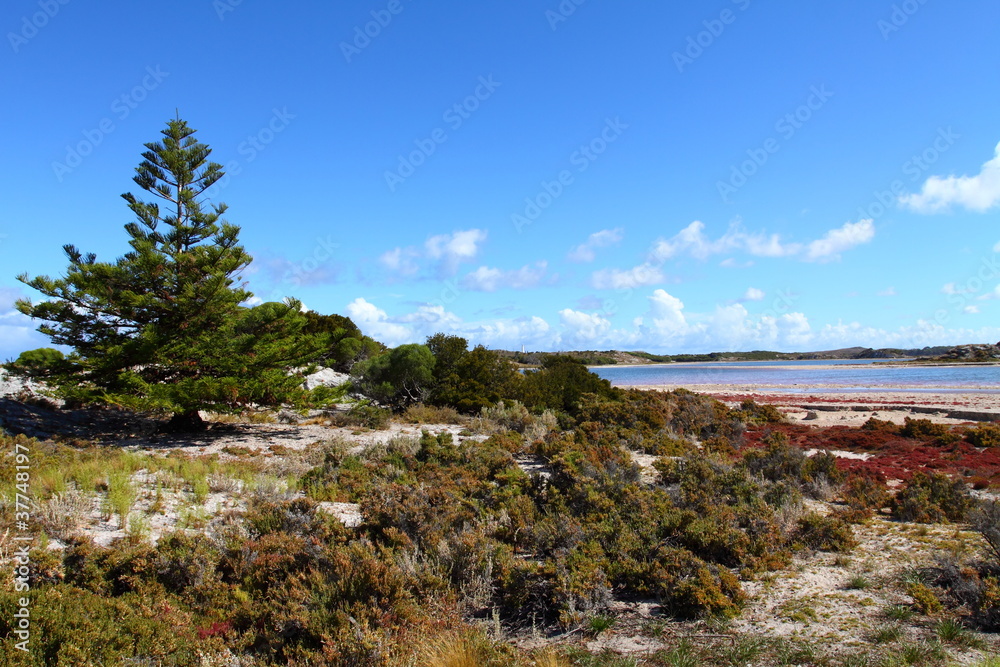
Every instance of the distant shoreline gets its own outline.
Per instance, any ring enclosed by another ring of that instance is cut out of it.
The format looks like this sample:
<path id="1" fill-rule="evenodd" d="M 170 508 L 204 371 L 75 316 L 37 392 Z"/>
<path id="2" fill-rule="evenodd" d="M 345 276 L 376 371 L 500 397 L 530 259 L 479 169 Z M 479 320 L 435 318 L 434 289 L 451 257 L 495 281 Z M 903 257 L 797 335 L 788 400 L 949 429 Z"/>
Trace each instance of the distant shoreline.
<path id="1" fill-rule="evenodd" d="M 803 360 L 768 360 L 764 361 L 742 360 L 731 360 L 684 362 L 653 362 L 638 364 L 603 364 L 587 365 L 589 369 L 660 367 L 673 366 L 696 367 L 707 367 L 737 364 L 769 364 L 771 368 L 791 368 L 809 370 L 828 370 L 832 368 L 916 367 L 956 367 L 979 366 L 1000 366 L 1000 362 L 959 362 L 908 360 L 884 360 L 879 359 L 859 360 L 843 360 L 856 363 L 832 363 L 800 364 L 795 362 L 807 361 L 828 362 L 837 361 L 832 359 L 805 359 Z M 866 360 L 870 363 L 860 363 Z"/>

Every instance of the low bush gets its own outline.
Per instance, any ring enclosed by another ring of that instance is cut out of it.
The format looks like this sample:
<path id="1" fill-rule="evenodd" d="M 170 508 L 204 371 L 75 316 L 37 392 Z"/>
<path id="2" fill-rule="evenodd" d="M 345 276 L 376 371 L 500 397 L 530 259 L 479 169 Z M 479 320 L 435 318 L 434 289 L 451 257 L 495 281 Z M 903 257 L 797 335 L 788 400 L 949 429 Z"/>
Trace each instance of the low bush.
<path id="1" fill-rule="evenodd" d="M 943 608 L 941 601 L 935 592 L 925 584 L 911 581 L 905 585 L 906 592 L 914 601 L 915 608 L 921 613 L 927 615 L 932 615 L 940 612 Z"/>
<path id="2" fill-rule="evenodd" d="M 381 430 L 387 428 L 392 417 L 392 411 L 388 409 L 379 407 L 367 402 L 360 402 L 355 404 L 345 413 L 337 413 L 333 419 L 334 425 L 350 427 L 361 427 L 376 430 Z"/>
<path id="3" fill-rule="evenodd" d="M 900 431 L 900 427 L 890 421 L 879 419 L 871 416 L 861 427 L 862 430 L 898 434 Z"/>
<path id="4" fill-rule="evenodd" d="M 447 406 L 433 406 L 420 403 L 408 407 L 401 415 L 401 420 L 407 423 L 416 424 L 455 424 L 460 423 L 464 420 L 455 409 Z"/>
<path id="5" fill-rule="evenodd" d="M 1000 424 L 992 423 L 983 423 L 965 431 L 965 440 L 974 446 L 983 448 L 992 447 L 1000 447 Z"/>
<path id="6" fill-rule="evenodd" d="M 517 401 L 500 401 L 495 405 L 482 408 L 480 415 L 473 423 L 476 431 L 491 434 L 510 431 L 521 434 L 529 443 L 544 438 L 548 433 L 558 429 L 558 420 L 552 411 L 546 410 L 539 414 L 532 414 L 524 405 Z"/>
<path id="7" fill-rule="evenodd" d="M 908 484 L 897 493 L 890 503 L 892 516 L 899 520 L 926 523 L 936 523 L 944 521 L 961 521 L 965 519 L 973 504 L 967 485 L 960 479 L 953 480 L 940 473 L 926 473 L 918 471 L 914 473 Z"/>
<path id="8" fill-rule="evenodd" d="M 950 429 L 948 425 L 934 423 L 928 419 L 914 419 L 906 416 L 903 427 L 899 431 L 902 436 L 909 438 L 915 438 L 938 437 L 946 435 Z"/>
<path id="9" fill-rule="evenodd" d="M 843 499 L 850 509 L 864 511 L 879 512 L 890 503 L 891 497 L 885 484 L 870 475 L 856 474 L 849 477 L 842 492 Z"/>
<path id="10" fill-rule="evenodd" d="M 971 527 L 983 537 L 991 551 L 992 564 L 1000 570 L 1000 500 L 984 501 L 979 502 L 970 516 Z"/>
<path id="11" fill-rule="evenodd" d="M 742 403 L 738 411 L 739 416 L 748 424 L 756 426 L 767 424 L 776 424 L 785 423 L 788 421 L 784 414 L 773 405 L 769 404 L 758 404 L 752 399 L 746 399 Z"/>
<path id="12" fill-rule="evenodd" d="M 736 576 L 726 569 L 706 562 L 686 549 L 669 549 L 662 553 L 653 566 L 653 591 L 666 611 L 677 618 L 688 619 L 710 616 L 733 617 L 739 614 L 740 609 L 746 598 Z"/>
<path id="13" fill-rule="evenodd" d="M 807 548 L 842 553 L 850 552 L 857 545 L 857 541 L 849 524 L 835 514 L 824 516 L 814 512 L 806 514 L 799 519 L 795 537 L 796 541 Z"/>

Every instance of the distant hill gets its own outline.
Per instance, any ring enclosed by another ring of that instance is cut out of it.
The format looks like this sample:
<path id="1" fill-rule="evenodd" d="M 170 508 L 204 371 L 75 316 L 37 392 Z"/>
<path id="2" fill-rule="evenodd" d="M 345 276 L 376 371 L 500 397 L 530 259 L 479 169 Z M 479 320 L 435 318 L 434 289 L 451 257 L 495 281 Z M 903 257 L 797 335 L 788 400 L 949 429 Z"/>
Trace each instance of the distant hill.
<path id="1" fill-rule="evenodd" d="M 996 348 L 997 346 L 966 345 L 957 347 L 941 346 L 912 349 L 885 348 L 879 349 L 855 347 L 824 351 L 783 353 L 774 351 L 718 352 L 699 354 L 658 355 L 642 351 L 621 351 L 617 350 L 595 351 L 537 352 L 497 351 L 501 354 L 524 366 L 539 366 L 545 357 L 558 354 L 573 357 L 588 365 L 627 365 L 657 363 L 740 361 L 804 360 L 876 359 L 903 358 L 932 359 L 944 358 L 954 353 L 956 359 L 963 354 L 952 351 L 969 348 Z"/>
<path id="2" fill-rule="evenodd" d="M 1000 361 L 1000 342 L 995 345 L 987 344 L 970 344 L 957 346 L 949 349 L 941 355 L 930 358 L 929 361 L 975 363 Z"/>

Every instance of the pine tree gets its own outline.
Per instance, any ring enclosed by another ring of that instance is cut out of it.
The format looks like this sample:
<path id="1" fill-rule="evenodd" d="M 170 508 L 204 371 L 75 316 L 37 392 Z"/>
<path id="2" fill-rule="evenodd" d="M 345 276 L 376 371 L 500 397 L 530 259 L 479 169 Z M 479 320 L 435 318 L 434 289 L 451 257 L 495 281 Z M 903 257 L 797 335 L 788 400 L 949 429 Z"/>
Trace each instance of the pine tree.
<path id="1" fill-rule="evenodd" d="M 198 409 L 235 412 L 251 404 L 274 404 L 294 398 L 301 379 L 287 373 L 289 368 L 307 365 L 325 345 L 323 337 L 302 334 L 306 321 L 296 300 L 247 308 L 240 305 L 252 297 L 240 275 L 253 259 L 238 243 L 239 228 L 221 219 L 227 208 L 222 202 L 205 208 L 201 196 L 224 175 L 219 164 L 208 161 L 212 149 L 194 139 L 195 131 L 179 118 L 168 122 L 161 141 L 147 144 L 133 181 L 161 202 L 140 200 L 130 193 L 121 195 L 138 220 L 125 225 L 131 250 L 113 263 L 98 262 L 94 254 L 84 254 L 73 245 L 63 246 L 70 265 L 64 278 L 22 275 L 17 278 L 49 298 L 38 303 L 20 299 L 16 307 L 24 314 L 46 321 L 38 329 L 58 344 L 73 347 L 73 352 L 50 378 L 67 397 L 84 402 L 102 402 L 143 409 L 158 409 L 174 412 L 176 425 L 199 426 Z"/>

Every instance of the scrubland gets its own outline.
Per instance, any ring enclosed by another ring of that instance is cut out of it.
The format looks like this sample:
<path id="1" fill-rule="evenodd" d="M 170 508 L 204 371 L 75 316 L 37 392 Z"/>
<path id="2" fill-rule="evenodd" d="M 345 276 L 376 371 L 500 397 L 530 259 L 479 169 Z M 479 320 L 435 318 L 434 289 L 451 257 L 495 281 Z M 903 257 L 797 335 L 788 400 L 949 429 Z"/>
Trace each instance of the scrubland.
<path id="1" fill-rule="evenodd" d="M 0 664 L 353 665 L 507 666 L 850 665 L 997 665 L 1000 623 L 1000 427 L 992 424 L 953 426 L 911 419 L 900 425 L 871 419 L 862 428 L 790 424 L 775 408 L 747 401 L 733 408 L 696 393 L 628 390 L 584 395 L 567 410 L 530 410 L 516 402 L 501 402 L 471 415 L 418 404 L 394 415 L 374 406 L 215 418 L 207 434 L 154 436 L 141 429 L 113 437 L 0 437 L 7 458 L 19 442 L 31 457 L 33 642 L 31 653 L 5 651 Z M 17 594 L 7 577 L 0 586 L 0 635 L 9 635 Z M 15 479 L 5 473 L 0 503 L 2 526 L 13 526 Z M 0 554 L 8 565 L 14 548 L 11 532 L 0 533 Z"/>

